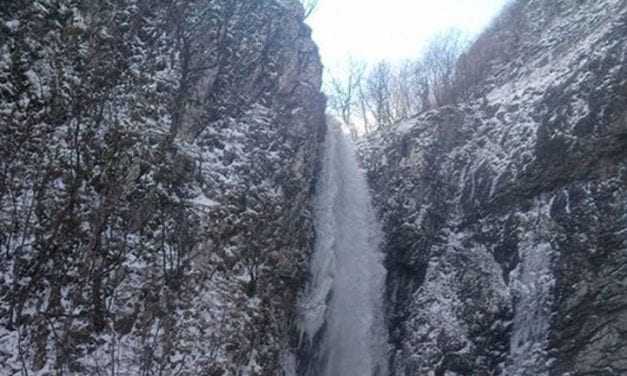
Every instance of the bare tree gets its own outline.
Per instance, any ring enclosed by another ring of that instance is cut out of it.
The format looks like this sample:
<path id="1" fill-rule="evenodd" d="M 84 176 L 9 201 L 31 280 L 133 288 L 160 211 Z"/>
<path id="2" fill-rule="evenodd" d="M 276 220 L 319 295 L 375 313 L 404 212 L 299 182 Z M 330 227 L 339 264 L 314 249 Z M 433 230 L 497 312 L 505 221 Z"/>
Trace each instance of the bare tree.
<path id="1" fill-rule="evenodd" d="M 365 87 L 363 79 L 361 83 L 357 88 L 357 95 L 359 116 L 360 116 L 363 126 L 365 134 L 369 134 L 372 130 L 372 126 L 370 120 L 371 117 L 370 112 L 370 107 L 366 93 Z"/>
<path id="2" fill-rule="evenodd" d="M 451 29 L 434 36 L 425 49 L 422 60 L 422 67 L 425 71 L 429 83 L 431 94 L 431 98 L 436 106 L 454 103 L 457 98 L 455 93 L 453 84 L 455 76 L 455 72 L 458 58 L 462 54 L 465 44 L 463 35 L 458 29 Z"/>
<path id="3" fill-rule="evenodd" d="M 327 91 L 329 95 L 329 104 L 332 111 L 342 120 L 345 125 L 353 126 L 353 115 L 358 102 L 358 95 L 366 69 L 366 64 L 349 56 L 344 67 L 343 78 L 334 75 L 329 70 L 328 75 L 330 78 Z"/>
<path id="4" fill-rule="evenodd" d="M 414 114 L 419 112 L 423 109 L 420 93 L 421 86 L 418 79 L 420 71 L 416 71 L 414 62 L 408 60 L 401 63 L 395 67 L 392 77 L 392 87 L 391 100 L 393 117 L 395 121 L 405 119 Z"/>
<path id="5" fill-rule="evenodd" d="M 393 121 L 392 104 L 392 87 L 393 73 L 391 64 L 385 61 L 381 61 L 372 68 L 368 74 L 365 84 L 366 96 L 370 109 L 378 127 L 390 125 Z"/>
<path id="6" fill-rule="evenodd" d="M 431 91 L 431 82 L 429 78 L 425 65 L 422 61 L 418 61 L 413 64 L 413 69 L 411 78 L 412 80 L 412 86 L 416 93 L 416 97 L 419 103 L 416 107 L 417 112 L 428 110 L 432 108 Z"/>
<path id="7" fill-rule="evenodd" d="M 329 95 L 329 105 L 334 114 L 349 126 L 354 126 L 354 122 L 359 122 L 366 134 L 373 130 L 373 125 L 377 128 L 385 127 L 418 113 L 432 108 L 454 103 L 460 98 L 469 98 L 471 84 L 478 80 L 484 65 L 475 60 L 483 57 L 477 54 L 463 53 L 468 41 L 458 29 L 452 29 L 435 35 L 427 45 L 422 55 L 415 60 L 408 60 L 396 65 L 382 61 L 368 68 L 365 63 L 351 58 L 339 69 L 329 72 L 326 91 Z"/>
<path id="8" fill-rule="evenodd" d="M 472 89 L 474 85 L 482 79 L 487 68 L 487 57 L 482 52 L 482 50 L 475 50 L 474 53 L 463 53 L 459 58 L 456 65 L 455 77 L 453 90 L 455 90 L 457 97 L 463 100 L 469 99 L 472 94 Z"/>
<path id="9" fill-rule="evenodd" d="M 455 91 L 462 99 L 467 100 L 474 94 L 473 90 L 479 82 L 485 79 L 490 70 L 490 66 L 497 61 L 507 60 L 523 40 L 527 22 L 524 18 L 527 16 L 522 2 L 515 1 L 507 4 L 499 17 L 494 20 L 492 25 L 481 34 L 458 59 L 455 77 Z"/>

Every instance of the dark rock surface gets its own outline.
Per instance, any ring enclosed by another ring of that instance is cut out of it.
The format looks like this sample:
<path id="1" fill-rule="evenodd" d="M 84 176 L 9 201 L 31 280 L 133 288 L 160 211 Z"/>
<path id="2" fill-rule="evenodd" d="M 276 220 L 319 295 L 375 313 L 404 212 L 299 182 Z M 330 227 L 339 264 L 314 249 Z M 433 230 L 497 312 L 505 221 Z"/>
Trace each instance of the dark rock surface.
<path id="1" fill-rule="evenodd" d="M 312 245 L 310 205 L 319 147 L 324 131 L 324 98 L 320 92 L 322 68 L 300 5 L 296 0 L 205 0 L 199 1 L 41 0 L 33 1 L 3 1 L 0 6 L 0 375 L 277 375 L 280 371 L 280 354 L 291 345 L 296 297 L 304 277 L 304 263 Z"/>
<path id="2" fill-rule="evenodd" d="M 388 315 L 393 349 L 391 356 L 393 375 L 627 375 L 627 125 L 627 2 L 615 0 L 593 1 L 562 0 L 549 2 L 531 0 L 514 2 L 476 44 L 490 44 L 496 52 L 489 56 L 485 78 L 478 84 L 474 101 L 430 111 L 371 136 L 361 144 L 362 155 L 386 231 Z"/>

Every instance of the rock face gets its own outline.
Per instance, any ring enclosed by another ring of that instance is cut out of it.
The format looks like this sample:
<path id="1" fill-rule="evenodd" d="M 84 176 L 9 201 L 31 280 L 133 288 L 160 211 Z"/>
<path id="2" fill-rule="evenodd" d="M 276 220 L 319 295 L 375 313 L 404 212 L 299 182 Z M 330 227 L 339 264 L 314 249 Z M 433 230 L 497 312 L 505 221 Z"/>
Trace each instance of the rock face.
<path id="1" fill-rule="evenodd" d="M 279 375 L 280 353 L 291 345 L 296 296 L 303 282 L 305 260 L 312 247 L 311 197 L 320 144 L 325 130 L 324 99 L 320 92 L 322 68 L 300 5 L 296 0 L 204 0 L 200 1 L 98 0 L 5 1 L 0 8 L 0 350 L 0 375 L 28 374 L 127 375 Z"/>
<path id="2" fill-rule="evenodd" d="M 388 319 L 392 342 L 391 367 L 393 375 L 627 375 L 627 137 L 627 2 L 620 0 L 587 1 L 565 0 L 550 1 L 515 1 L 478 40 L 471 51 L 485 50 L 484 75 L 474 89 L 476 96 L 467 103 L 427 112 L 370 137 L 360 148 L 386 232 Z"/>

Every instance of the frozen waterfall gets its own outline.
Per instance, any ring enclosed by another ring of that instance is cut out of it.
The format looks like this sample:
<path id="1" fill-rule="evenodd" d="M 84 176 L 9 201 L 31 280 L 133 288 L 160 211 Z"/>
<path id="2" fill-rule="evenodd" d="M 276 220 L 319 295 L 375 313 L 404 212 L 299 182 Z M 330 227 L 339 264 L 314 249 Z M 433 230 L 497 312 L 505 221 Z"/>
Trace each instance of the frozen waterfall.
<path id="1" fill-rule="evenodd" d="M 504 374 L 510 376 L 548 376 L 553 361 L 548 353 L 552 308 L 554 303 L 552 291 L 555 287 L 556 282 L 552 269 L 552 260 L 555 256 L 555 251 L 551 248 L 550 237 L 550 209 L 553 203 L 537 201 L 535 209 L 525 215 L 520 213 L 522 235 L 519 245 L 520 263 L 510 274 L 512 289 L 516 302 L 511 339 L 509 364 Z M 533 226 L 533 230 L 524 228 L 525 224 Z"/>
<path id="2" fill-rule="evenodd" d="M 301 300 L 303 334 L 311 345 L 308 364 L 300 373 L 309 376 L 387 376 L 387 332 L 384 324 L 382 302 L 386 271 L 383 266 L 380 248 L 382 232 L 373 209 L 365 175 L 358 165 L 353 144 L 337 122 L 331 119 L 325 141 L 321 175 L 317 187 L 315 210 L 316 243 L 310 266 L 311 280 Z"/>

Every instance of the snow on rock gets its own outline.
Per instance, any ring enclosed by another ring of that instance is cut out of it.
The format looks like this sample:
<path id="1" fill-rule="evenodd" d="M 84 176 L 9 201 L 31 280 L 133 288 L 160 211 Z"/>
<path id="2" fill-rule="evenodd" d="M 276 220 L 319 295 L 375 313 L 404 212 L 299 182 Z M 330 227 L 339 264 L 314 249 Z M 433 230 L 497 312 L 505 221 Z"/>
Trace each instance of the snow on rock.
<path id="1" fill-rule="evenodd" d="M 6 21 L 4 24 L 5 26 L 10 32 L 15 33 L 18 29 L 20 26 L 20 21 L 18 20 L 9 20 L 11 21 Z"/>
<path id="2" fill-rule="evenodd" d="M 312 249 L 312 187 L 325 126 L 323 97 L 320 91 L 322 66 L 298 1 L 203 0 L 198 2 L 102 1 L 93 7 L 71 0 L 29 2 L 3 2 L 0 25 L 0 197 L 0 376 L 19 375 L 277 375 L 285 364 L 281 356 L 293 348 L 296 337 L 296 300 L 306 275 L 306 260 Z"/>
<path id="3" fill-rule="evenodd" d="M 609 0 L 589 2 L 562 0 L 547 2 L 535 0 L 514 2 L 477 43 L 495 43 L 485 78 L 475 88 L 477 95 L 469 101 L 423 113 L 408 122 L 374 134 L 360 144 L 361 155 L 375 194 L 375 204 L 383 219 L 387 270 L 387 316 L 393 348 L 392 374 L 529 376 L 534 375 L 587 375 L 605 369 L 608 376 L 624 374 L 627 344 L 621 335 L 627 316 L 624 282 L 627 278 L 625 216 L 627 201 L 626 127 L 627 75 L 627 7 L 624 1 Z"/>

